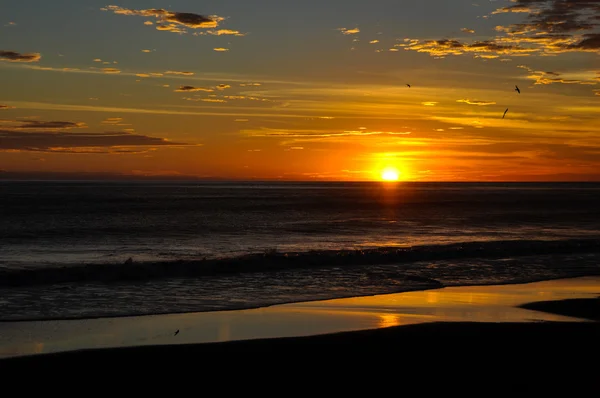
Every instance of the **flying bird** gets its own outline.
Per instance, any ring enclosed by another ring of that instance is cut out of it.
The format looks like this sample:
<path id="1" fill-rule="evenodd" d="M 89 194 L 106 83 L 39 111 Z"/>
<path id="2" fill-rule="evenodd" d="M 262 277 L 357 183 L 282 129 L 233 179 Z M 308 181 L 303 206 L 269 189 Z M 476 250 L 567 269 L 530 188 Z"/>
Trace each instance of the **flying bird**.
<path id="1" fill-rule="evenodd" d="M 517 91 L 520 95 L 520 88 L 519 90 L 518 86 L 515 85 L 515 91 Z"/>
<path id="2" fill-rule="evenodd" d="M 503 120 L 508 110 L 508 107 L 504 112 L 503 117 L 502 115 Z"/>
<path id="3" fill-rule="evenodd" d="M 407 85 L 410 89 L 411 85 L 410 84 L 406 84 L 406 87 Z"/>
<path id="4" fill-rule="evenodd" d="M 179 332 L 179 329 L 177 330 L 176 331 L 174 334 L 175 337 Z"/>

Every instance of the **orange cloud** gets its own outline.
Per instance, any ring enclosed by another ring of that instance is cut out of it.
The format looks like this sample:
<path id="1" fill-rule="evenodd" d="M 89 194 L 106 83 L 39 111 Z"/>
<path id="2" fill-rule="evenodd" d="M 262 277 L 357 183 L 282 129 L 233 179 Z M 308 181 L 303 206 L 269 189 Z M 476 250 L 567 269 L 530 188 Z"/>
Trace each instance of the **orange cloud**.
<path id="1" fill-rule="evenodd" d="M 465 33 L 475 33 L 475 30 L 467 28 L 461 28 L 461 31 Z"/>
<path id="2" fill-rule="evenodd" d="M 221 48 L 214 48 L 214 51 L 219 52 L 226 52 L 230 50 L 228 48 L 224 48 L 220 47 Z"/>
<path id="3" fill-rule="evenodd" d="M 174 71 L 168 70 L 170 71 L 166 71 L 165 74 L 179 75 L 190 76 L 194 75 L 194 72 L 180 71 Z"/>
<path id="4" fill-rule="evenodd" d="M 102 69 L 103 73 L 112 74 L 118 74 L 122 72 L 118 69 L 114 68 L 104 68 Z"/>
<path id="5" fill-rule="evenodd" d="M 338 30 L 342 32 L 345 36 L 346 35 L 356 34 L 360 32 L 360 29 L 358 28 L 348 29 L 350 28 L 338 28 Z"/>

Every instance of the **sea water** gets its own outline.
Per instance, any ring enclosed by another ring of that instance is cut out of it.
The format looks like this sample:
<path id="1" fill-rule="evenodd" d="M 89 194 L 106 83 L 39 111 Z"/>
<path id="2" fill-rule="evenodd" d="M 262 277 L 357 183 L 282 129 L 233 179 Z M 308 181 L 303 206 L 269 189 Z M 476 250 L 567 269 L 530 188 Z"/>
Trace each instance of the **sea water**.
<path id="1" fill-rule="evenodd" d="M 397 292 L 462 285 L 515 283 L 600 273 L 600 183 L 407 183 L 177 182 L 108 182 L 0 181 L 0 320 L 47 319 L 134 315 L 249 308 L 289 302 Z"/>

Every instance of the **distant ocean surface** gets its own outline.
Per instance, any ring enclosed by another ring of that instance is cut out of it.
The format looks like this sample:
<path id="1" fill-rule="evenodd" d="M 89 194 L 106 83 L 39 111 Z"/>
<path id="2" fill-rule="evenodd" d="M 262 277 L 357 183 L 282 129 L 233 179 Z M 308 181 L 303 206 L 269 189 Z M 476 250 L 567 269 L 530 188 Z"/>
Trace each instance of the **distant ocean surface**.
<path id="1" fill-rule="evenodd" d="M 169 313 L 249 308 L 299 301 L 378 294 L 463 285 L 516 283 L 574 276 L 600 274 L 600 183 L 363 183 L 103 182 L 50 182 L 0 181 L 0 320 L 53 319 Z"/>

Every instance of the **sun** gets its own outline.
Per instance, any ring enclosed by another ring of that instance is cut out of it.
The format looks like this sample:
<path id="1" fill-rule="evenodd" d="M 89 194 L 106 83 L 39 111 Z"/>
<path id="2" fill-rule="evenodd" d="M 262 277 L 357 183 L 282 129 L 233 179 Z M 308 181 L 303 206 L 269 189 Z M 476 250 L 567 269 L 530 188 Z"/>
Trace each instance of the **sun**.
<path id="1" fill-rule="evenodd" d="M 398 181 L 400 176 L 400 174 L 398 170 L 394 168 L 389 167 L 385 169 L 384 169 L 381 174 L 381 179 L 385 181 Z"/>

